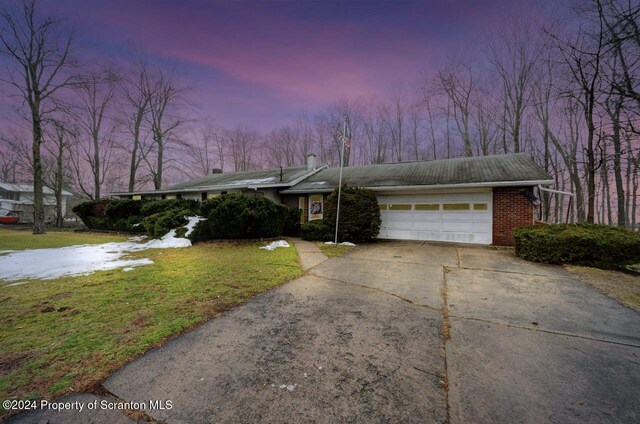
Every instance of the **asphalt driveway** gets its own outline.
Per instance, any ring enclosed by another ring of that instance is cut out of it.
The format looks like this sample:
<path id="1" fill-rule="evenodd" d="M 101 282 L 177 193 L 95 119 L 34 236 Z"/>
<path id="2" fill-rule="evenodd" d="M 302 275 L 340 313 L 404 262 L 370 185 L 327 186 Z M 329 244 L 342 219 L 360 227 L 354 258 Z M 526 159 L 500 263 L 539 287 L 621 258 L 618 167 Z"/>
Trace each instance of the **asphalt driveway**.
<path id="1" fill-rule="evenodd" d="M 562 268 L 532 264 L 491 248 L 392 242 L 379 242 L 316 265 L 305 276 L 262 295 L 125 366 L 106 381 L 100 397 L 128 401 L 171 400 L 171 409 L 145 408 L 125 416 L 119 412 L 107 422 L 125 422 L 137 416 L 172 423 L 277 422 L 361 423 L 390 422 L 416 423 L 549 422 L 567 423 L 639 422 L 640 410 L 637 393 L 640 382 L 640 315 L 595 291 Z"/>

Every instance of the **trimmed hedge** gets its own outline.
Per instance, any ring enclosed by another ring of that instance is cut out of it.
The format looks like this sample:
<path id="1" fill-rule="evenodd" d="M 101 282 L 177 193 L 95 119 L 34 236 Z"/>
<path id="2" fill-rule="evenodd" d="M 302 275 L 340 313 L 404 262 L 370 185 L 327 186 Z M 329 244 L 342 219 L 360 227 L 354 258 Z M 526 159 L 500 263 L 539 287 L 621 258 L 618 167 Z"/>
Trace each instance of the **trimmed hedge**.
<path id="1" fill-rule="evenodd" d="M 376 195 L 373 191 L 365 188 L 351 187 L 344 185 L 342 189 L 340 205 L 340 219 L 338 231 L 338 241 L 361 242 L 368 242 L 373 240 L 378 236 L 381 223 L 380 211 Z M 329 234 L 335 234 L 335 226 L 338 191 L 337 189 L 329 195 L 325 204 L 325 210 L 324 221 L 329 231 Z"/>
<path id="2" fill-rule="evenodd" d="M 200 207 L 200 214 L 207 219 L 198 223 L 189 237 L 194 242 L 215 239 L 252 239 L 276 237 L 283 234 L 285 224 L 289 219 L 291 213 L 289 208 L 283 205 L 277 204 L 265 197 L 236 194 L 228 194 L 203 202 Z"/>
<path id="3" fill-rule="evenodd" d="M 145 228 L 151 237 L 160 237 L 165 234 L 171 229 L 186 222 L 183 217 L 197 214 L 200 205 L 196 200 L 176 199 L 147 201 L 143 200 L 104 200 L 83 202 L 72 209 L 82 220 L 89 229 L 110 230 L 124 232 L 138 232 Z"/>
<path id="4" fill-rule="evenodd" d="M 142 216 L 149 216 L 172 209 L 185 209 L 189 210 L 191 214 L 196 214 L 200 207 L 200 205 L 198 201 L 190 199 L 168 199 L 164 200 L 153 200 L 145 202 L 141 207 Z"/>
<path id="5" fill-rule="evenodd" d="M 301 225 L 301 236 L 304 240 L 315 241 L 328 241 L 333 239 L 333 236 L 324 221 L 325 220 L 314 220 L 305 223 Z"/>
<path id="6" fill-rule="evenodd" d="M 193 214 L 193 211 L 186 209 L 169 209 L 144 218 L 143 223 L 144 227 L 149 235 L 154 238 L 158 238 L 163 236 L 168 233 L 171 229 L 182 227 L 188 223 L 186 217 Z"/>
<path id="7" fill-rule="evenodd" d="M 516 255 L 529 261 L 555 264 L 568 263 L 608 269 L 613 269 L 640 262 L 640 234 L 623 228 L 585 223 L 581 224 L 561 224 L 525 227 L 513 231 Z"/>

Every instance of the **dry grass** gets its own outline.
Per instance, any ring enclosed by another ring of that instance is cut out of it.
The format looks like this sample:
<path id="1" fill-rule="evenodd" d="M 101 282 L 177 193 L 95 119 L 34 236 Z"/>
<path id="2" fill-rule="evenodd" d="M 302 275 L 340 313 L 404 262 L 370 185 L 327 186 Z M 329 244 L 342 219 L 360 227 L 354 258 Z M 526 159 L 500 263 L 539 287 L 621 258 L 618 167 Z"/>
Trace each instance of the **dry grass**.
<path id="1" fill-rule="evenodd" d="M 47 228 L 46 234 L 40 235 L 33 235 L 30 228 L 12 229 L 4 228 L 0 228 L 0 250 L 18 250 L 44 248 L 54 248 L 84 244 L 100 244 L 104 243 L 125 241 L 128 237 L 124 235 L 119 235 L 92 233 L 79 233 L 69 230 L 62 230 Z"/>
<path id="2" fill-rule="evenodd" d="M 323 254 L 330 258 L 332 257 L 341 256 L 355 248 L 354 246 L 336 245 L 328 245 L 321 242 L 316 242 L 316 246 L 320 249 Z"/>
<path id="3" fill-rule="evenodd" d="M 32 399 L 57 397 L 71 392 L 90 388 L 131 359 L 233 306 L 244 302 L 255 295 L 299 276 L 301 272 L 295 248 L 277 249 L 271 252 L 258 249 L 259 243 L 203 243 L 187 249 L 154 249 L 133 253 L 131 257 L 148 257 L 155 263 L 127 273 L 119 270 L 97 272 L 88 276 L 70 277 L 44 281 L 35 280 L 23 285 L 0 288 L 0 399 Z M 4 411 L 0 407 L 0 422 Z"/>
<path id="4" fill-rule="evenodd" d="M 640 276 L 636 276 L 620 272 L 580 266 L 566 265 L 565 268 L 571 272 L 581 277 L 582 281 L 594 287 L 608 296 L 616 300 L 626 306 L 640 312 Z"/>

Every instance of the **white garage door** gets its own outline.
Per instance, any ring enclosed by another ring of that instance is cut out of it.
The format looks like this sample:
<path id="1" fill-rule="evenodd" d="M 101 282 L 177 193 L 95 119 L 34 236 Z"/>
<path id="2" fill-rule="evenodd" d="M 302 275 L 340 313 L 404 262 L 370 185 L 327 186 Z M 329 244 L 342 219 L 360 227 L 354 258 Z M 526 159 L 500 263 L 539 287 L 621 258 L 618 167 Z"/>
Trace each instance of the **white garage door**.
<path id="1" fill-rule="evenodd" d="M 379 238 L 460 242 L 465 243 L 492 244 L 492 192 L 487 192 L 475 193 L 436 194 L 424 195 L 377 195 L 381 213 L 382 223 Z"/>

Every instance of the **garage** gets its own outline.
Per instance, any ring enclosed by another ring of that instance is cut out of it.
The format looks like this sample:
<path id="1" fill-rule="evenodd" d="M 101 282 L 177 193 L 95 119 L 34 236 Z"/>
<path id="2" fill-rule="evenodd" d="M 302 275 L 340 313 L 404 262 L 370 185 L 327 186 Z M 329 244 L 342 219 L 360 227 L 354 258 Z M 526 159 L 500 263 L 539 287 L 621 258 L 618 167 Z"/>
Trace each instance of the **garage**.
<path id="1" fill-rule="evenodd" d="M 517 228 L 534 224 L 534 210 L 536 203 L 534 188 L 538 186 L 548 186 L 554 182 L 550 175 L 524 153 L 445 159 L 344 167 L 342 171 L 338 168 L 324 168 L 288 188 L 280 192 L 282 202 L 294 207 L 300 204 L 300 196 L 303 204 L 320 203 L 341 184 L 369 189 L 375 193 L 381 213 L 381 227 L 378 238 L 510 246 L 514 245 L 513 231 Z M 323 219 L 321 204 L 320 213 L 309 219 Z"/>
<path id="2" fill-rule="evenodd" d="M 481 244 L 492 244 L 492 191 L 481 192 L 408 195 L 379 195 L 378 200 L 382 220 L 379 238 L 396 239 L 438 241 Z"/>

